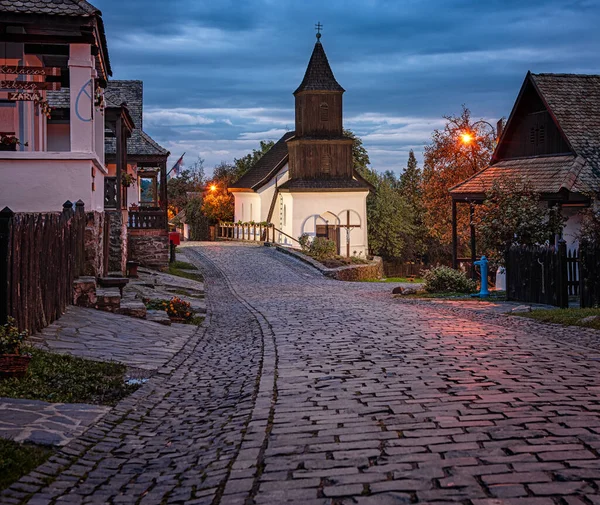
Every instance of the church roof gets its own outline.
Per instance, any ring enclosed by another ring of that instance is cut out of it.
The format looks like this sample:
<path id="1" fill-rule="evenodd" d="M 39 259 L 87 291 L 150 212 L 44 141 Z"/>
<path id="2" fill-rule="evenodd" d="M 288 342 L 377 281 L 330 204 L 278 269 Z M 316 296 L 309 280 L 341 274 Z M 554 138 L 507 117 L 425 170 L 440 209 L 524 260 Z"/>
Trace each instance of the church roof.
<path id="1" fill-rule="evenodd" d="M 345 91 L 336 80 L 330 66 L 321 42 L 318 40 L 316 43 L 312 54 L 305 74 L 302 82 L 293 94 L 296 94 L 302 91 L 338 91 L 343 92 Z"/>
<path id="2" fill-rule="evenodd" d="M 250 168 L 239 180 L 229 186 L 231 188 L 236 189 L 246 188 L 257 189 L 269 180 L 274 174 L 278 170 L 288 161 L 288 150 L 286 142 L 294 136 L 295 132 L 292 131 L 285 134 L 276 142 L 274 146 L 257 161 L 255 165 Z"/>
<path id="3" fill-rule="evenodd" d="M 0 0 L 0 11 L 22 14 L 37 14 L 48 15 L 71 16 L 80 16 L 85 17 L 100 14 L 99 10 L 85 0 L 25 0 L 21 1 L 9 0 Z"/>

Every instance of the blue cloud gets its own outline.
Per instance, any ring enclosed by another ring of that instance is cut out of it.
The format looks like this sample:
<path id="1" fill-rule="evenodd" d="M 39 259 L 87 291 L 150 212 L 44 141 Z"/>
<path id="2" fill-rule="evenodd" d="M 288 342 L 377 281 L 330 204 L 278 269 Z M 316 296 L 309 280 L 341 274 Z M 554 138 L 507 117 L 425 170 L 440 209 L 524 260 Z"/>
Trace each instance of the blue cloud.
<path id="1" fill-rule="evenodd" d="M 348 90 L 344 97 L 346 124 L 363 137 L 375 169 L 402 171 L 410 147 L 419 153 L 444 114 L 458 113 L 463 103 L 471 108 L 475 116 L 492 120 L 507 116 L 527 70 L 538 72 L 566 72 L 599 73 L 600 65 L 596 50 L 600 42 L 600 4 L 597 0 L 490 0 L 486 2 L 429 0 L 307 0 L 303 2 L 182 0 L 149 3 L 145 0 L 92 0 L 103 12 L 115 78 L 145 80 L 146 130 L 177 157 L 184 149 L 192 159 L 201 154 L 208 167 L 243 154 L 257 145 L 261 134 L 274 140 L 283 131 L 293 128 L 293 91 L 301 80 L 314 43 L 314 22 L 321 21 L 325 27 L 322 39 L 337 80 Z"/>

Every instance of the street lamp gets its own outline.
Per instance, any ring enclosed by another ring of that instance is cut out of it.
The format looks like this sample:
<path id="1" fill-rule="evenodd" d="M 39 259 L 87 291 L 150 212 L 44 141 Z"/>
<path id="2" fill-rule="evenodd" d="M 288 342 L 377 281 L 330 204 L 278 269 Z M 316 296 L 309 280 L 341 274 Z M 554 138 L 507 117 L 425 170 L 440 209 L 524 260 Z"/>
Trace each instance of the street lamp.
<path id="1" fill-rule="evenodd" d="M 492 132 L 495 137 L 495 146 L 499 141 L 503 127 L 503 120 L 501 119 L 497 122 L 497 126 L 495 127 L 490 123 L 488 121 L 482 120 L 477 121 L 470 126 L 474 127 L 479 124 L 484 124 L 490 127 Z M 471 131 L 467 130 L 460 134 L 460 139 L 463 144 L 467 145 L 472 143 L 476 139 L 475 134 Z"/>

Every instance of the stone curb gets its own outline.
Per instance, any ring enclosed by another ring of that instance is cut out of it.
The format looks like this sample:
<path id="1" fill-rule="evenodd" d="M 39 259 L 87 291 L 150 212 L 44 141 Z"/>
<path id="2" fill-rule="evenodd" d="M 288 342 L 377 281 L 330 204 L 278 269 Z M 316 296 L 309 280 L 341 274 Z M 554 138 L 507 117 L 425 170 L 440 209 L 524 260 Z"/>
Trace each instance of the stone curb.
<path id="1" fill-rule="evenodd" d="M 298 251 L 275 244 L 270 244 L 270 246 L 275 248 L 278 251 L 293 257 L 315 268 L 325 276 L 331 278 L 342 281 L 340 273 L 350 271 L 356 270 L 360 271 L 369 268 L 382 268 L 383 262 L 382 258 L 374 255 L 374 260 L 366 264 L 350 265 L 333 268 L 329 268 L 322 265 L 322 264 L 310 257 L 305 255 Z"/>

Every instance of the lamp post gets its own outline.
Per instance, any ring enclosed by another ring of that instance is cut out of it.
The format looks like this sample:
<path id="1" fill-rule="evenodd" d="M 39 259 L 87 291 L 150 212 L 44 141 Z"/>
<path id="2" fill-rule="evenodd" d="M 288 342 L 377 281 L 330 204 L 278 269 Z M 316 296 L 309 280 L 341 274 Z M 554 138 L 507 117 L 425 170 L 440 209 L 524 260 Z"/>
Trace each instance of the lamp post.
<path id="1" fill-rule="evenodd" d="M 497 145 L 502 134 L 503 126 L 503 119 L 499 119 L 495 128 L 490 122 L 484 120 L 480 120 L 472 123 L 471 128 L 479 124 L 484 124 L 490 127 L 492 132 L 495 137 L 495 141 L 494 145 Z M 473 132 L 469 130 L 467 130 L 460 134 L 460 139 L 462 143 L 467 145 L 473 142 L 476 138 Z"/>

